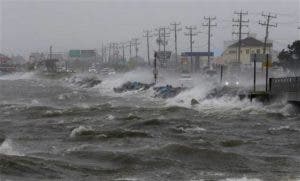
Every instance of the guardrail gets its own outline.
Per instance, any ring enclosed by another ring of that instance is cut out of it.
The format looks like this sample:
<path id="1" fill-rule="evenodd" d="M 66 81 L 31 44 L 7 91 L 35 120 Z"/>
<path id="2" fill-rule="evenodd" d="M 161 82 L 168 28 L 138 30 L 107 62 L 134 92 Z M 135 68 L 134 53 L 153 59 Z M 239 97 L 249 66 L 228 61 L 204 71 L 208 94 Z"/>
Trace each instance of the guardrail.
<path id="1" fill-rule="evenodd" d="M 286 77 L 282 78 L 270 78 L 269 81 L 269 91 L 273 94 L 279 94 L 291 92 L 296 92 L 300 91 L 300 77 Z"/>

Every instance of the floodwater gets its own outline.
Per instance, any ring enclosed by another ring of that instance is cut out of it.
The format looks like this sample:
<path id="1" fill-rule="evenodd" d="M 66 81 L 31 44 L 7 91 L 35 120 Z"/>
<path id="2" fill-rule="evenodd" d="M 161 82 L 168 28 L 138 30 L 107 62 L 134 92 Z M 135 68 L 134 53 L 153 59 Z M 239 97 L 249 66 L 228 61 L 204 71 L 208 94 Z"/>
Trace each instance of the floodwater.
<path id="1" fill-rule="evenodd" d="M 106 77 L 86 75 L 76 75 L 60 78 L 51 78 L 34 73 L 20 73 L 0 76 L 0 180 L 133 180 L 152 181 L 162 180 L 179 181 L 214 180 L 271 181 L 300 180 L 300 110 L 293 105 L 287 104 L 284 100 L 266 105 L 258 102 L 250 102 L 246 100 L 239 100 L 236 95 L 228 93 L 219 95 L 215 97 L 209 95 L 216 84 L 212 81 L 202 82 L 193 88 L 181 93 L 174 98 L 165 100 L 153 97 L 153 90 L 128 92 L 119 94 L 112 92 L 113 87 L 120 85 L 128 80 L 138 80 L 142 81 L 151 80 L 151 71 L 142 71 L 113 75 Z M 196 98 L 200 103 L 194 106 L 189 105 L 192 98 Z M 101 79 L 102 83 L 90 81 Z"/>

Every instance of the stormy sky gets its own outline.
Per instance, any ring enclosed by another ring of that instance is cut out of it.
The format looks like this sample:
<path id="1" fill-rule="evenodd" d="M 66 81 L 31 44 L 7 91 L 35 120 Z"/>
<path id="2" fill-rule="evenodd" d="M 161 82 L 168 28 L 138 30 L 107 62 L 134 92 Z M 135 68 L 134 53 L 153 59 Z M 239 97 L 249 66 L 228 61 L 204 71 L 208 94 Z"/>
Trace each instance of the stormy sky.
<path id="1" fill-rule="evenodd" d="M 300 32 L 297 28 L 300 24 L 300 0 L 0 0 L 0 8 L 1 12 L 0 27 L 1 35 L 0 44 L 1 52 L 10 55 L 20 54 L 26 56 L 31 52 L 42 51 L 47 52 L 50 45 L 53 45 L 55 51 L 62 52 L 71 49 L 99 49 L 102 43 L 106 44 L 109 42 L 125 42 L 133 38 L 140 38 L 140 55 L 145 56 L 146 49 L 145 40 L 143 36 L 143 30 L 153 30 L 161 26 L 169 26 L 171 22 L 181 22 L 182 31 L 178 35 L 179 52 L 186 51 L 189 49 L 188 37 L 184 35 L 186 25 L 193 25 L 197 26 L 197 30 L 200 34 L 194 37 L 194 51 L 207 51 L 207 28 L 202 26 L 204 16 L 216 16 L 217 27 L 213 27 L 212 48 L 219 55 L 223 49 L 223 42 L 237 37 L 232 36 L 232 18 L 237 18 L 233 11 L 248 10 L 248 15 L 244 18 L 250 20 L 249 27 L 244 29 L 245 32 L 256 33 L 259 39 L 263 38 L 265 29 L 257 23 L 260 20 L 266 20 L 261 16 L 261 12 L 276 14 L 278 17 L 270 22 L 274 23 L 278 23 L 278 28 L 270 28 L 270 37 L 274 42 L 274 49 L 281 49 L 293 41 L 300 38 Z M 170 35 L 168 49 L 173 50 L 174 45 L 173 40 L 173 34 Z M 151 53 L 158 48 L 153 37 L 151 40 Z"/>

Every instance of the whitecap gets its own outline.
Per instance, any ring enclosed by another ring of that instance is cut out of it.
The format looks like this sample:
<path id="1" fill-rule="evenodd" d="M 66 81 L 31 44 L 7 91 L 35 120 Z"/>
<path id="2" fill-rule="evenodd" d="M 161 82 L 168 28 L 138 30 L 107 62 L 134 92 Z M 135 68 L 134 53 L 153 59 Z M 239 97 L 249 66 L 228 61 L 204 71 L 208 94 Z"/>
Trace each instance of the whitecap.
<path id="1" fill-rule="evenodd" d="M 92 127 L 90 126 L 84 126 L 80 125 L 80 126 L 72 130 L 72 133 L 71 131 L 70 137 L 74 138 L 75 137 L 82 134 L 83 132 L 92 131 L 93 131 Z"/>
<path id="2" fill-rule="evenodd" d="M 5 140 L 0 146 L 0 153 L 2 154 L 9 155 L 24 156 L 24 154 L 22 154 L 18 151 L 15 149 L 15 145 L 13 143 L 11 139 L 5 139 Z"/>

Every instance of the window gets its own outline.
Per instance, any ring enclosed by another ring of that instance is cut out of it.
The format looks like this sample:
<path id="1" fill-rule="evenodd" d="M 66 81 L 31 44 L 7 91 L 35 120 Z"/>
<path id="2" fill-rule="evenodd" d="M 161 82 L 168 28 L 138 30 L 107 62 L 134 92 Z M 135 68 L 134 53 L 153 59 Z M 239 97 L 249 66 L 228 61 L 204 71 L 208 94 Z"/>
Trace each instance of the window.
<path id="1" fill-rule="evenodd" d="M 237 52 L 235 50 L 231 50 L 230 49 L 229 54 L 233 54 Z"/>
<path id="2" fill-rule="evenodd" d="M 250 50 L 248 49 L 246 49 L 246 54 L 249 54 L 250 52 Z"/>
<path id="3" fill-rule="evenodd" d="M 257 49 L 256 53 L 259 54 L 260 54 L 260 49 Z"/>

